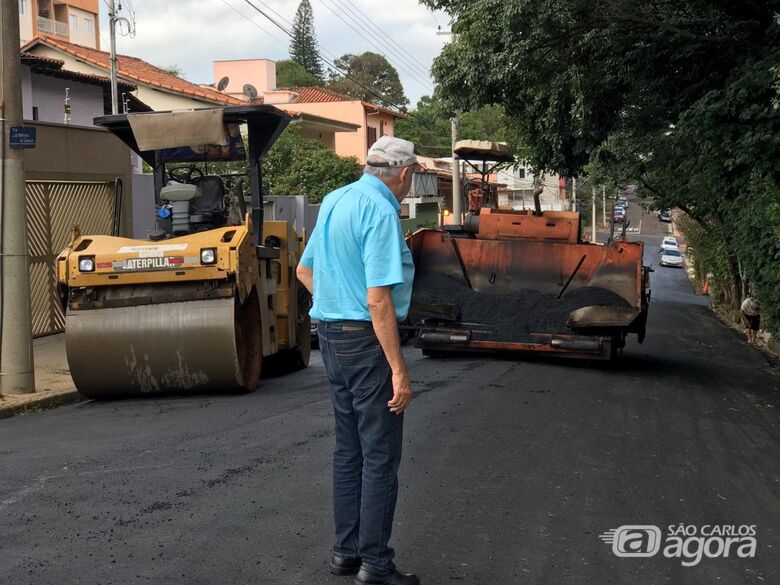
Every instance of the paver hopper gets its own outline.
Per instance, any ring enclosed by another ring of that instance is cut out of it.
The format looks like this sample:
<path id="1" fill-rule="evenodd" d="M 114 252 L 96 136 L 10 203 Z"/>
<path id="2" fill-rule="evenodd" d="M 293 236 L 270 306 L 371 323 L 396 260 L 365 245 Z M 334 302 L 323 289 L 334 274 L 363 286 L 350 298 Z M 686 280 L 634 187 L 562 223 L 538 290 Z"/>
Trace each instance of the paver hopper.
<path id="1" fill-rule="evenodd" d="M 145 241 L 104 235 L 84 235 L 74 226 L 71 244 L 57 258 L 59 289 L 66 315 L 65 335 L 68 363 L 78 391 L 90 397 L 120 396 L 177 392 L 250 390 L 258 386 L 262 362 L 271 357 L 289 369 L 308 365 L 310 340 L 309 296 L 295 278 L 295 268 L 304 244 L 288 222 L 264 221 L 260 160 L 290 121 L 286 113 L 270 106 L 244 106 L 200 110 L 105 116 L 94 121 L 119 137 L 154 169 L 157 227 Z M 233 173 L 214 174 L 214 169 L 234 160 Z M 246 202 L 242 187 L 247 180 L 252 199 Z M 232 193 L 224 187 L 232 181 Z"/>
<path id="2" fill-rule="evenodd" d="M 473 351 L 534 353 L 591 359 L 611 359 L 624 345 L 627 334 L 636 333 L 640 342 L 644 339 L 649 297 L 646 291 L 649 269 L 643 266 L 643 244 L 639 242 L 614 242 L 607 245 L 583 243 L 580 238 L 580 218 L 577 212 L 542 211 L 538 191 L 534 195 L 536 209 L 515 211 L 482 208 L 479 214 L 468 214 L 463 226 L 443 230 L 423 229 L 413 234 L 409 241 L 416 268 L 411 317 L 417 329 L 417 343 L 426 355 Z"/>

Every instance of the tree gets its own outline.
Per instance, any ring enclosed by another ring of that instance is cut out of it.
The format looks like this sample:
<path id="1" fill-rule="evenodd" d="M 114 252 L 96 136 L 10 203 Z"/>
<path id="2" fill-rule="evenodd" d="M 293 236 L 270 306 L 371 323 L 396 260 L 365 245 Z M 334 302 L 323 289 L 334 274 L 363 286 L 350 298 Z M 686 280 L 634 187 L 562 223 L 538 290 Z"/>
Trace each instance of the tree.
<path id="1" fill-rule="evenodd" d="M 168 73 L 177 77 L 183 77 L 183 71 L 181 67 L 175 64 L 164 67 L 161 67 L 162 70 Z"/>
<path id="2" fill-rule="evenodd" d="M 397 71 L 383 55 L 370 52 L 365 52 L 360 55 L 347 54 L 334 61 L 335 66 L 347 75 L 332 70 L 328 88 L 334 91 L 362 100 L 386 107 L 392 105 L 403 109 L 409 102 L 405 94 Z"/>
<path id="3" fill-rule="evenodd" d="M 345 185 L 359 178 L 362 168 L 355 157 L 342 157 L 329 150 L 319 142 L 302 136 L 296 128 L 288 128 L 280 137 L 263 160 L 263 182 L 266 193 L 272 195 L 293 195 L 306 194 L 310 203 L 319 203 L 328 192 Z"/>
<path id="4" fill-rule="evenodd" d="M 292 60 L 298 63 L 309 73 L 318 79 L 323 79 L 324 73 L 322 63 L 318 51 L 314 21 L 313 11 L 309 0 L 301 0 L 292 23 L 292 39 L 289 50 Z"/>
<path id="5" fill-rule="evenodd" d="M 276 84 L 278 88 L 295 87 L 308 87 L 321 85 L 322 81 L 314 75 L 310 73 L 302 66 L 294 60 L 283 60 L 276 63 Z"/>

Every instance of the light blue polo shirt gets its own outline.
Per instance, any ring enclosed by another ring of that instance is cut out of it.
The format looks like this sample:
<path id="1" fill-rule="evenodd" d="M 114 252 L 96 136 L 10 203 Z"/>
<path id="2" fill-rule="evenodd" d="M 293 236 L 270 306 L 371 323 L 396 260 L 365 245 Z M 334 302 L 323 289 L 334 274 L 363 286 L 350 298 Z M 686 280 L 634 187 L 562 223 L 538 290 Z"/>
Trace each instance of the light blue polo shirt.
<path id="1" fill-rule="evenodd" d="M 367 305 L 367 287 L 390 286 L 394 306 L 398 320 L 404 320 L 409 310 L 414 270 L 413 260 L 404 239 L 399 216 L 400 206 L 394 195 L 381 180 L 365 173 L 359 180 L 332 192 L 324 198 L 318 216 L 317 222 L 299 263 L 313 270 L 314 287 L 311 317 L 323 321 L 350 320 L 371 321 Z"/>

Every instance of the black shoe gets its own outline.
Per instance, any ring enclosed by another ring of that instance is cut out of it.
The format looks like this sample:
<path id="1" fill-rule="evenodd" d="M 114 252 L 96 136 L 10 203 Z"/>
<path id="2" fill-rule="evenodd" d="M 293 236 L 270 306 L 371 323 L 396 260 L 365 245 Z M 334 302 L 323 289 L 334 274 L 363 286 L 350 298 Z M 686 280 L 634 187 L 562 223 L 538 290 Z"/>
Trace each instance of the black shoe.
<path id="1" fill-rule="evenodd" d="M 380 575 L 372 572 L 363 567 L 361 567 L 354 581 L 355 585 L 420 585 L 420 581 L 419 577 L 413 574 L 405 574 L 393 569 L 388 573 Z"/>
<path id="2" fill-rule="evenodd" d="M 333 574 L 342 576 L 347 575 L 353 575 L 357 573 L 361 566 L 361 558 L 349 558 L 334 553 L 330 562 L 330 572 Z"/>

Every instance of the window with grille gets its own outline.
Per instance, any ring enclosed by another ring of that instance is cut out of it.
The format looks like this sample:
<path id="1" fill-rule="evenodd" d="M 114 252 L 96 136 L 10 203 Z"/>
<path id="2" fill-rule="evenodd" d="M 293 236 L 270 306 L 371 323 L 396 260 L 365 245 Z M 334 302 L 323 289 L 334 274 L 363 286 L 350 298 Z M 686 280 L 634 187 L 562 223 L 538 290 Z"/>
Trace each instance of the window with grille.
<path id="1" fill-rule="evenodd" d="M 367 146 L 370 150 L 370 148 L 377 140 L 377 129 L 372 127 L 367 127 Z"/>

